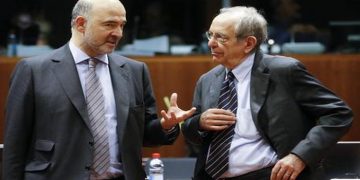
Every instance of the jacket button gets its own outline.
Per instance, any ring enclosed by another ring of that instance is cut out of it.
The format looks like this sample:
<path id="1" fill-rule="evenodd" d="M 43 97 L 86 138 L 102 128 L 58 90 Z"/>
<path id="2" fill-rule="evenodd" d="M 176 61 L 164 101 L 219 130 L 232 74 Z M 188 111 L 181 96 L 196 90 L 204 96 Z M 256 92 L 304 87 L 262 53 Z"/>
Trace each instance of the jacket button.
<path id="1" fill-rule="evenodd" d="M 91 169 L 91 165 L 89 164 L 88 163 L 85 167 L 86 170 L 90 170 Z"/>

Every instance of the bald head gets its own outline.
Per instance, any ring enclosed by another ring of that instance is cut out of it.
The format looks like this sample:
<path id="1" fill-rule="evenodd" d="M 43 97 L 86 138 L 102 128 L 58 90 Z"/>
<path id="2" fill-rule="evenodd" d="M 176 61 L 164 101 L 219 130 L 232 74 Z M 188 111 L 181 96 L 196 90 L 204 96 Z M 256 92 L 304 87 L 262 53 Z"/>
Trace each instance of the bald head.
<path id="1" fill-rule="evenodd" d="M 112 52 L 116 47 L 119 41 L 123 35 L 123 29 L 126 23 L 126 12 L 124 7 L 119 0 L 79 0 L 76 4 L 73 10 L 72 17 L 72 36 L 70 40 L 72 42 L 84 52 L 91 57 L 94 57 L 98 55 L 103 55 Z"/>
<path id="2" fill-rule="evenodd" d="M 91 12 L 95 9 L 101 8 L 114 7 L 118 8 L 122 11 L 125 12 L 125 9 L 122 3 L 118 0 L 78 0 L 78 1 L 75 5 L 72 11 L 71 27 L 73 27 L 75 24 L 75 20 L 78 16 L 82 16 L 88 19 L 91 18 Z"/>

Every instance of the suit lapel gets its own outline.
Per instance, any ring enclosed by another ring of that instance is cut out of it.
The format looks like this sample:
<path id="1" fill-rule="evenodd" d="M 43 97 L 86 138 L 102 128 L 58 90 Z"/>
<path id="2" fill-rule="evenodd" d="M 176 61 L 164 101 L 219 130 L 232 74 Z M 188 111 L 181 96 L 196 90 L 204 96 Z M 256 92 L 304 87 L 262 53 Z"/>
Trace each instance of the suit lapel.
<path id="1" fill-rule="evenodd" d="M 222 86 L 222 83 L 224 80 L 226 72 L 224 67 L 222 66 L 213 74 L 213 78 L 212 76 L 211 79 L 208 89 L 209 94 L 208 103 L 208 108 L 205 109 L 211 108 L 214 108 L 218 106 L 218 100 L 220 95 L 220 91 Z"/>
<path id="2" fill-rule="evenodd" d="M 261 109 L 265 101 L 268 90 L 269 82 L 269 78 L 268 69 L 263 59 L 263 55 L 261 52 L 257 52 L 255 56 L 254 64 L 252 69 L 250 87 L 250 103 L 252 115 L 254 122 L 258 129 L 259 130 L 261 130 L 258 120 L 259 112 Z"/>
<path id="3" fill-rule="evenodd" d="M 117 122 L 118 136 L 121 138 L 118 140 L 122 141 L 126 121 L 127 121 L 129 105 L 129 94 L 128 90 L 127 85 L 129 85 L 129 73 L 125 66 L 126 65 L 125 61 L 118 57 L 114 57 L 114 56 L 110 54 L 109 57 L 109 66 L 112 83 L 114 92 L 116 108 L 117 117 L 118 121 Z"/>
<path id="4" fill-rule="evenodd" d="M 68 45 L 65 45 L 56 53 L 53 59 L 53 63 L 52 70 L 61 84 L 65 92 L 72 103 L 83 119 L 85 123 L 90 130 L 90 127 L 85 99 L 76 67 L 74 60 L 69 49 Z"/>

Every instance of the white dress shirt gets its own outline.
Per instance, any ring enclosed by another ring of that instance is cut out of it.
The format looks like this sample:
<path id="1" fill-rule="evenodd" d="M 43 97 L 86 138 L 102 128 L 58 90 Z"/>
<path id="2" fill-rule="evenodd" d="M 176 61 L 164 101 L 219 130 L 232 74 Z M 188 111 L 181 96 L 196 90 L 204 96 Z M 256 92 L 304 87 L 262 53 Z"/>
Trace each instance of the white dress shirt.
<path id="1" fill-rule="evenodd" d="M 270 166 L 276 163 L 277 159 L 277 155 L 270 145 L 261 137 L 253 121 L 250 105 L 250 87 L 251 69 L 253 65 L 255 53 L 245 59 L 242 63 L 232 70 L 232 71 L 236 78 L 235 83 L 238 100 L 238 107 L 236 117 L 235 133 L 232 140 L 230 149 L 229 160 L 229 170 L 224 173 L 222 177 L 232 177 L 237 176 L 266 167 Z"/>
<path id="2" fill-rule="evenodd" d="M 99 60 L 96 66 L 96 73 L 102 86 L 103 93 L 104 97 L 105 109 L 105 119 L 107 122 L 107 128 L 109 140 L 110 165 L 108 172 L 114 174 L 122 173 L 121 164 L 118 158 L 119 156 L 119 146 L 116 129 L 117 123 L 116 108 L 114 95 L 112 83 L 108 63 L 109 65 L 108 56 L 106 55 L 95 57 L 91 57 Z M 85 97 L 86 92 L 85 87 L 85 81 L 86 75 L 88 71 L 88 63 L 87 61 L 90 57 L 80 49 L 76 47 L 74 43 L 70 41 L 69 43 L 69 47 L 75 61 L 76 66 L 80 80 L 83 92 Z"/>

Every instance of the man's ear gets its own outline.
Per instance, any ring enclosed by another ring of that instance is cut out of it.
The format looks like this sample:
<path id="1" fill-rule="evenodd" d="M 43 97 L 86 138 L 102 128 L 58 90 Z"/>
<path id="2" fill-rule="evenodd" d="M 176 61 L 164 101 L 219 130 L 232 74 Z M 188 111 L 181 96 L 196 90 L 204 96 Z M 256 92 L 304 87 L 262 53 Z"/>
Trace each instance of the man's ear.
<path id="1" fill-rule="evenodd" d="M 75 24 L 76 28 L 77 31 L 83 33 L 85 32 L 86 23 L 87 23 L 86 19 L 82 16 L 78 16 L 75 20 Z"/>
<path id="2" fill-rule="evenodd" d="M 255 36 L 248 36 L 247 38 L 246 36 L 245 42 L 246 44 L 244 49 L 245 53 L 248 53 L 252 51 L 255 47 L 257 43 L 257 40 Z"/>

